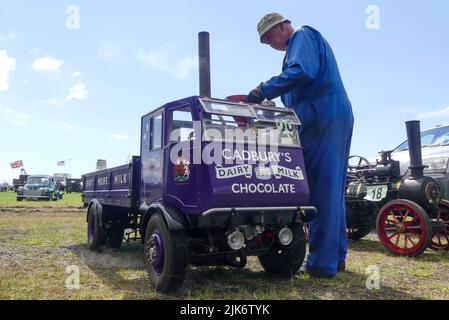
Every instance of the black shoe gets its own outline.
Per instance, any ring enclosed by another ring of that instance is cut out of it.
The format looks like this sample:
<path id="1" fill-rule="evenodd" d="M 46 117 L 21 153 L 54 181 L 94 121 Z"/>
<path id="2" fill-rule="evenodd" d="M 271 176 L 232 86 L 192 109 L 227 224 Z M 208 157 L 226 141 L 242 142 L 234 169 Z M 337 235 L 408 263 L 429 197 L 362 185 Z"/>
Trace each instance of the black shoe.
<path id="1" fill-rule="evenodd" d="M 339 263 L 337 269 L 339 271 L 344 271 L 346 270 L 346 266 L 345 261 L 343 261 Z"/>

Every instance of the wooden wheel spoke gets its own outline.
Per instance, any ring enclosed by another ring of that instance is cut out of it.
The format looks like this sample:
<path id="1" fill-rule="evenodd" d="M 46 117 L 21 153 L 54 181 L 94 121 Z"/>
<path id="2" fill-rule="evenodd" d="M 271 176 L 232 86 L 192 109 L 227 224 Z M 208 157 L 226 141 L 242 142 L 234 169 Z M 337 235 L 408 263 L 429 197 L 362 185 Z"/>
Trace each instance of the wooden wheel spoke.
<path id="1" fill-rule="evenodd" d="M 396 232 L 397 233 L 392 234 L 394 235 L 388 236 L 388 240 L 389 238 L 390 240 L 396 236 L 397 236 L 400 234 Z"/>
<path id="2" fill-rule="evenodd" d="M 407 236 L 406 236 L 412 244 L 414 247 L 416 244 L 412 239 L 411 237 Z"/>

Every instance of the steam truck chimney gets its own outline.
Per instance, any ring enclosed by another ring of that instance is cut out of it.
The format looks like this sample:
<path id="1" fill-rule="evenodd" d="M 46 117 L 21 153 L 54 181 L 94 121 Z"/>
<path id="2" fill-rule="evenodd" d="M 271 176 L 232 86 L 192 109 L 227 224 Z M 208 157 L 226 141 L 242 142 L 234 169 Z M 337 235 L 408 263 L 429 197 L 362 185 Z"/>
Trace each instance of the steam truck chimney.
<path id="1" fill-rule="evenodd" d="M 211 97 L 211 83 L 210 60 L 210 51 L 209 32 L 200 32 L 198 35 L 198 40 L 199 62 L 199 95 L 202 97 Z"/>

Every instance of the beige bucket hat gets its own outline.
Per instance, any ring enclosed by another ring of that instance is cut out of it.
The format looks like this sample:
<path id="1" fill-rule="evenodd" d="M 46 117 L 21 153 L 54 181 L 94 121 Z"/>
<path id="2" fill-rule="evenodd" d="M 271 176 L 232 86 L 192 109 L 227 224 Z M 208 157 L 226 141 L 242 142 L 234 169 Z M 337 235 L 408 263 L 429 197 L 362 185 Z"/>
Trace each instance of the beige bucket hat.
<path id="1" fill-rule="evenodd" d="M 266 14 L 259 22 L 257 26 L 257 30 L 259 34 L 260 40 L 262 43 L 262 38 L 265 33 L 266 33 L 272 28 L 278 24 L 286 21 L 289 22 L 291 21 L 285 18 L 280 14 L 275 12 L 271 12 L 271 13 Z"/>

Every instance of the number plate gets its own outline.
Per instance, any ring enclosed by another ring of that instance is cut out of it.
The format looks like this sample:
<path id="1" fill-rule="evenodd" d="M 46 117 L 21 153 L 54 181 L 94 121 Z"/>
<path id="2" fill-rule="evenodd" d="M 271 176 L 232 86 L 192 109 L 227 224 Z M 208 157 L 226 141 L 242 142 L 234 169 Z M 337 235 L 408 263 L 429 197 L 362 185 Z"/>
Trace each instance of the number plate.
<path id="1" fill-rule="evenodd" d="M 387 196 L 388 186 L 386 185 L 377 185 L 375 186 L 368 186 L 367 189 L 367 194 L 364 199 L 369 201 L 378 202 L 382 200 Z"/>

